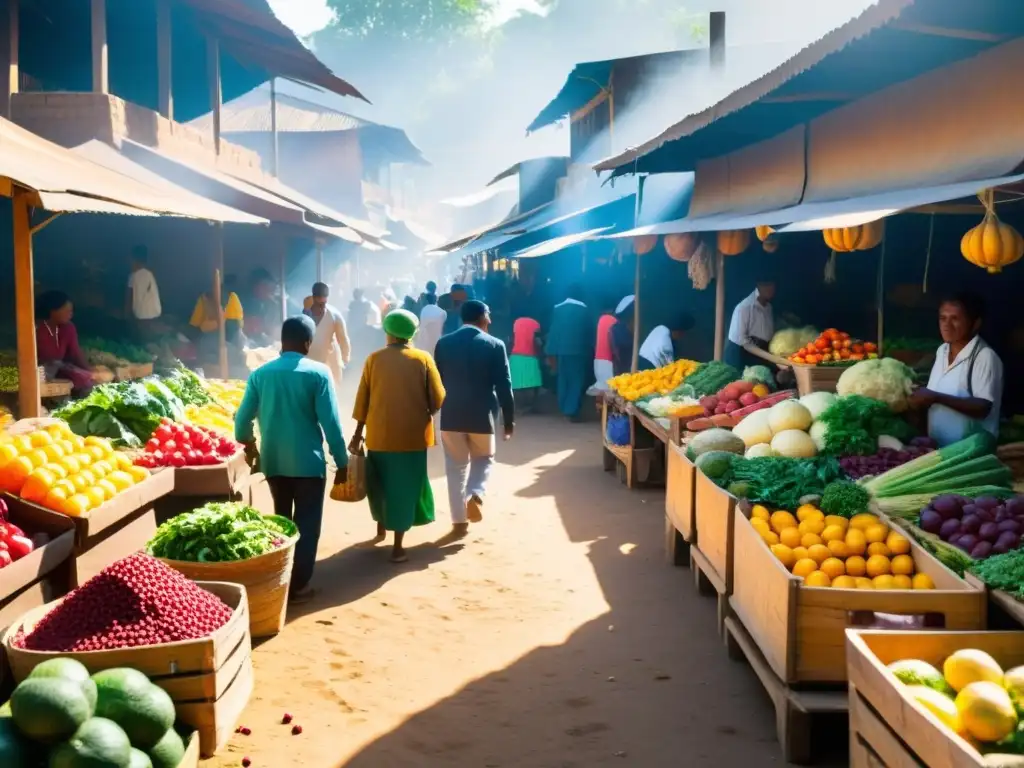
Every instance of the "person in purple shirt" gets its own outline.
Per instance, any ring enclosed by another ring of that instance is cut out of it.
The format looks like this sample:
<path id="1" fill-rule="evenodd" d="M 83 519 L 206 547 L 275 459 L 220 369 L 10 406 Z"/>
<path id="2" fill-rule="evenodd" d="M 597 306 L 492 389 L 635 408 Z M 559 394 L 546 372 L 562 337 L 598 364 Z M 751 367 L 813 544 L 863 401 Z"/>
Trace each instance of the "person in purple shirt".
<path id="1" fill-rule="evenodd" d="M 59 291 L 46 291 L 36 301 L 37 314 L 36 339 L 38 364 L 45 369 L 47 378 L 57 378 L 71 381 L 76 398 L 87 394 L 95 382 L 88 363 L 80 348 L 76 329 L 73 323 L 73 305 L 68 295 Z"/>

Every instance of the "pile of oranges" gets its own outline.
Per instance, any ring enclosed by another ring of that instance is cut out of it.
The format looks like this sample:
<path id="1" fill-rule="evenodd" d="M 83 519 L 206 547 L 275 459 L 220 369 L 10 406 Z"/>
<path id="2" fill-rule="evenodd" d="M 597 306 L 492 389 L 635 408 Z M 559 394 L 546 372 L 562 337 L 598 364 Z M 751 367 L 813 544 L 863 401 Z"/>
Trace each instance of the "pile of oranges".
<path id="1" fill-rule="evenodd" d="M 0 489 L 56 512 L 76 517 L 102 505 L 118 494 L 149 477 L 149 471 L 133 465 L 129 456 L 115 451 L 109 440 L 97 437 L 81 437 L 72 433 L 65 423 L 57 422 L 27 434 L 15 436 L 0 432 Z"/>
<path id="2" fill-rule="evenodd" d="M 815 340 L 789 357 L 790 362 L 807 365 L 848 361 L 852 362 L 877 358 L 877 345 L 870 342 L 862 342 L 851 339 L 850 334 L 834 329 L 827 329 Z"/>
<path id="3" fill-rule="evenodd" d="M 917 573 L 909 539 L 872 514 L 866 513 L 856 515 L 850 519 L 824 513 L 812 504 L 800 506 L 795 515 L 787 511 L 771 512 L 762 505 L 754 505 L 750 522 L 783 566 L 795 576 L 802 578 L 805 586 L 850 589 L 935 589 L 932 578 L 924 573 Z"/>

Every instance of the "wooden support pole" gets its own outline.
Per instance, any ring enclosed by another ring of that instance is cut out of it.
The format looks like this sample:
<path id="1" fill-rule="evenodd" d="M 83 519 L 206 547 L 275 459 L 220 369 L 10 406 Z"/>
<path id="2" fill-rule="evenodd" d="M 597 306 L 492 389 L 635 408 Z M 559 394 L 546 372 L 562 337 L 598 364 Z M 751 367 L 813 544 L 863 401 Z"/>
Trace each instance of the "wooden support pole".
<path id="1" fill-rule="evenodd" d="M 30 195 L 25 190 L 15 190 L 12 200 L 13 220 L 17 355 L 19 374 L 19 400 L 20 418 L 35 418 L 41 415 L 40 384 L 38 369 L 35 317 L 33 260 Z"/>
<path id="2" fill-rule="evenodd" d="M 172 21 L 170 0 L 158 0 L 157 7 L 157 46 L 158 68 L 158 110 L 163 117 L 169 120 L 174 120 L 173 91 L 172 48 Z"/>
<path id="3" fill-rule="evenodd" d="M 318 237 L 315 242 L 316 252 L 316 282 L 323 282 L 323 243 Z"/>
<path id="4" fill-rule="evenodd" d="M 286 289 L 287 273 L 286 266 L 288 247 L 288 237 L 282 236 L 279 252 L 280 298 L 280 303 L 282 322 L 288 317 L 287 303 L 287 293 Z"/>
<path id="5" fill-rule="evenodd" d="M 106 11 L 106 0 L 91 0 L 91 54 L 92 76 L 92 91 L 96 93 L 109 94 L 109 89 L 107 28 Z"/>
<path id="6" fill-rule="evenodd" d="M 635 266 L 633 314 L 633 346 L 631 368 L 632 373 L 638 372 L 639 360 L 640 336 L 641 317 L 640 308 L 641 266 L 641 257 L 639 253 L 635 253 Z"/>
<path id="7" fill-rule="evenodd" d="M 725 327 L 725 259 L 723 254 L 719 251 L 716 256 L 716 271 L 715 275 L 716 289 L 714 344 L 714 359 L 722 362 L 724 355 Z"/>
<path id="8" fill-rule="evenodd" d="M 279 176 L 279 146 L 277 116 L 277 101 L 276 78 L 271 78 L 270 83 L 271 134 L 272 173 L 275 178 Z"/>
<path id="9" fill-rule="evenodd" d="M 213 285 L 218 317 L 218 345 L 220 377 L 224 379 L 229 378 L 229 368 L 226 335 L 226 325 L 224 309 L 224 300 L 222 296 L 224 269 L 224 253 L 223 224 L 217 221 L 214 225 L 214 281 Z"/>
<path id="10" fill-rule="evenodd" d="M 19 51 L 19 0 L 8 0 L 8 14 L 0 13 L 0 59 L 7 70 L 7 76 L 0 92 L 0 116 L 6 119 L 12 119 L 12 101 L 13 95 L 19 92 L 20 86 Z"/>
<path id="11" fill-rule="evenodd" d="M 219 44 L 217 40 L 211 37 L 207 41 L 208 86 L 212 113 L 213 136 L 216 154 L 219 155 L 221 151 L 222 94 L 220 68 Z"/>
<path id="12" fill-rule="evenodd" d="M 876 295 L 877 327 L 877 337 L 878 355 L 881 357 L 884 353 L 885 279 L 885 270 L 886 238 L 883 237 L 879 253 L 879 259 L 877 276 Z"/>
<path id="13" fill-rule="evenodd" d="M 725 66 L 726 52 L 726 12 L 710 12 L 709 27 L 710 62 L 713 70 L 720 70 Z"/>

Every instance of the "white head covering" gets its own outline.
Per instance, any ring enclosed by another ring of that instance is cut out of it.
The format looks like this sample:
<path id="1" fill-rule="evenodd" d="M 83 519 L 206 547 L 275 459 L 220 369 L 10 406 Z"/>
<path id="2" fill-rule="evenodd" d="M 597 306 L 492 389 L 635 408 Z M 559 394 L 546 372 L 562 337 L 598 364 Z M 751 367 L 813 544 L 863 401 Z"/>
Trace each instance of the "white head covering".
<path id="1" fill-rule="evenodd" d="M 617 306 L 615 310 L 616 315 L 620 314 L 633 304 L 635 298 L 634 295 L 628 295 L 621 300 Z"/>

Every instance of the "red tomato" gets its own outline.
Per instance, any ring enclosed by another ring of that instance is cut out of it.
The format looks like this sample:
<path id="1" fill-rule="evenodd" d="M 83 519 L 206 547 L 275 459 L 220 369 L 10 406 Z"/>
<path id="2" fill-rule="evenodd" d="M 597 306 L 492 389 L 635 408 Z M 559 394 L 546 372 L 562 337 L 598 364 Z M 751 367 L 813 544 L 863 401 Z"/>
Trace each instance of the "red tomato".
<path id="1" fill-rule="evenodd" d="M 5 549 L 0 551 L 0 569 L 9 565 L 13 562 L 12 558 L 9 552 Z"/>
<path id="2" fill-rule="evenodd" d="M 186 466 L 194 466 L 198 463 L 197 458 L 198 454 L 193 450 L 183 451 L 186 461 Z"/>
<path id="3" fill-rule="evenodd" d="M 203 455 L 203 464 L 207 466 L 213 466 L 222 463 L 220 458 L 216 455 L 212 453 L 207 453 Z"/>
<path id="4" fill-rule="evenodd" d="M 164 452 L 168 454 L 172 454 L 178 450 L 178 445 L 175 440 L 171 439 L 164 442 L 162 448 Z"/>
<path id="5" fill-rule="evenodd" d="M 170 457 L 169 462 L 170 466 L 177 467 L 182 467 L 186 466 L 186 458 L 180 452 L 176 452 Z"/>
<path id="6" fill-rule="evenodd" d="M 158 450 L 161 446 L 161 443 L 158 439 L 154 438 L 147 441 L 145 448 L 145 452 L 152 453 Z"/>
<path id="7" fill-rule="evenodd" d="M 173 432 L 166 422 L 161 424 L 154 433 L 154 437 L 161 442 L 164 442 L 171 438 Z"/>

